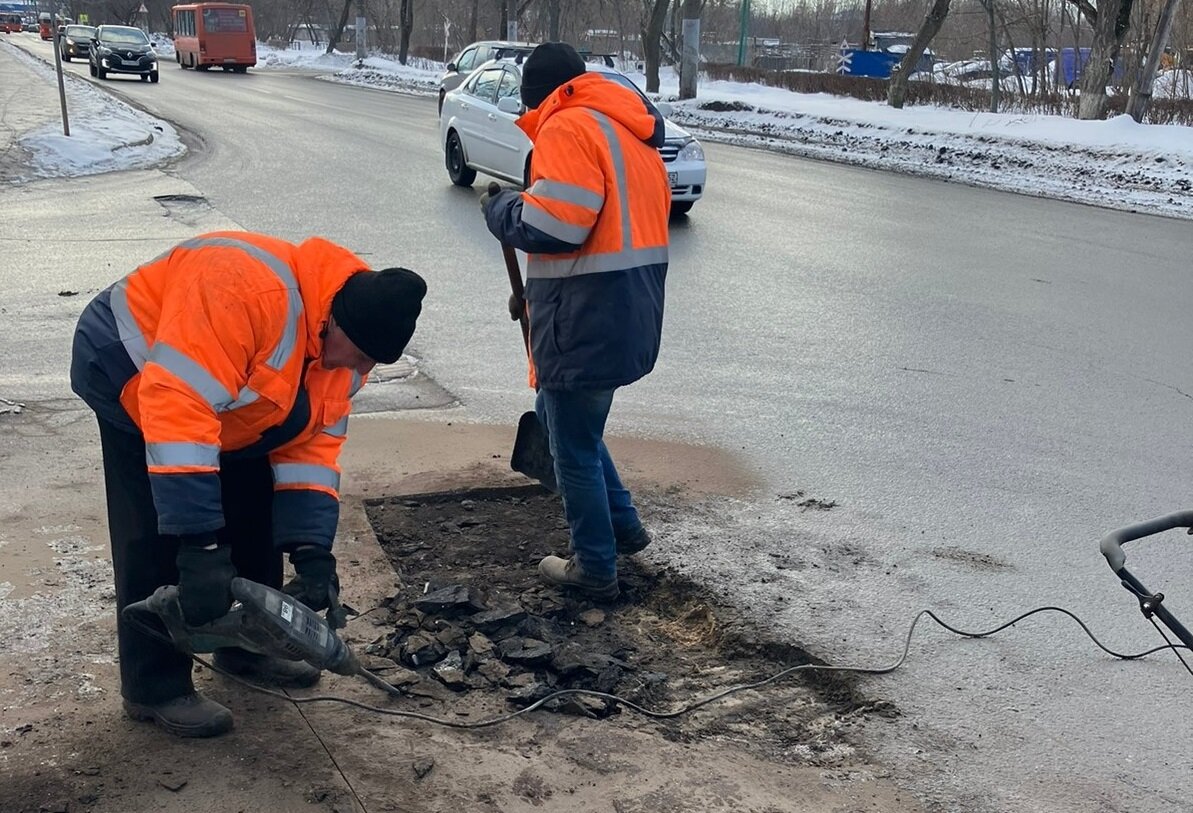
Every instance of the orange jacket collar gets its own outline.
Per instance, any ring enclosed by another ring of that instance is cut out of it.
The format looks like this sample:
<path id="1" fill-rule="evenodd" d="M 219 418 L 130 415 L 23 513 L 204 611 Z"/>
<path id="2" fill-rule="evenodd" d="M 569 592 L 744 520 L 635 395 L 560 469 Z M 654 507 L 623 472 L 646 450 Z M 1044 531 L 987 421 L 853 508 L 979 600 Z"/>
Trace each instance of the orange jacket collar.
<path id="1" fill-rule="evenodd" d="M 315 237 L 307 240 L 296 247 L 297 277 L 304 306 L 307 331 L 306 358 L 311 359 L 320 357 L 323 341 L 322 334 L 330 318 L 332 300 L 350 276 L 356 273 L 369 270 L 369 265 L 347 249 L 321 238 Z"/>
<path id="2" fill-rule="evenodd" d="M 579 107 L 597 111 L 622 124 L 642 141 L 649 142 L 655 133 L 656 120 L 638 95 L 632 91 L 594 72 L 576 78 L 560 86 L 536 108 L 527 112 L 516 121 L 517 125 L 534 141 L 540 129 L 551 116 L 564 109 Z"/>

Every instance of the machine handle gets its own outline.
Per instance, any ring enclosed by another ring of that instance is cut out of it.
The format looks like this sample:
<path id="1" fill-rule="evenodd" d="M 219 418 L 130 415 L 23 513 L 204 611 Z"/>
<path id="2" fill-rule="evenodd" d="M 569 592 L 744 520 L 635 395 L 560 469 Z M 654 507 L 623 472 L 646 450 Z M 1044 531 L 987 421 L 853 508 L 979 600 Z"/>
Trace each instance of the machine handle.
<path id="1" fill-rule="evenodd" d="M 1124 527 L 1112 532 L 1101 540 L 1100 549 L 1113 571 L 1118 574 L 1125 565 L 1125 555 L 1121 546 L 1128 542 L 1177 528 L 1193 528 L 1193 510 L 1186 510 L 1172 513 Z"/>

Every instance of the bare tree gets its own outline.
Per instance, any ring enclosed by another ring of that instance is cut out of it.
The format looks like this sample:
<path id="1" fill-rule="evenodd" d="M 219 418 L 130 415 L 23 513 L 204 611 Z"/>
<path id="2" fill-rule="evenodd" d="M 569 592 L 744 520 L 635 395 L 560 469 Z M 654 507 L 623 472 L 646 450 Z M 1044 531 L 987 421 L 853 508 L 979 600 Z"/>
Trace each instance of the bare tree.
<path id="1" fill-rule="evenodd" d="M 333 53 L 341 38 L 349 17 L 353 0 L 344 0 L 340 16 L 337 24 L 330 34 L 326 51 L 327 55 Z"/>
<path id="2" fill-rule="evenodd" d="M 1078 107 L 1078 119 L 1104 119 L 1107 105 L 1106 88 L 1112 76 L 1125 37 L 1129 29 L 1133 0 L 1096 0 L 1096 7 L 1088 0 L 1068 0 L 1074 3 L 1093 27 L 1094 33 L 1089 60 L 1083 67 L 1080 82 L 1080 97 Z"/>
<path id="3" fill-rule="evenodd" d="M 642 28 L 642 46 L 647 84 L 647 92 L 658 93 L 660 84 L 659 71 L 661 56 L 661 42 L 668 9 L 671 0 L 643 0 L 645 17 Z"/>
<path id="4" fill-rule="evenodd" d="M 900 63 L 892 72 L 888 89 L 888 104 L 896 109 L 904 106 L 910 74 L 914 72 L 925 50 L 932 40 L 939 32 L 949 12 L 950 0 L 934 0 L 932 7 L 926 15 L 916 36 Z"/>
<path id="5" fill-rule="evenodd" d="M 1170 36 L 1179 0 L 1166 0 L 1154 35 L 1151 42 L 1146 60 L 1136 83 L 1132 86 L 1126 112 L 1137 122 L 1142 122 L 1146 114 L 1151 101 L 1155 77 Z"/>
<path id="6" fill-rule="evenodd" d="M 403 65 L 407 64 L 411 34 L 414 24 L 414 0 L 401 0 L 400 13 L 400 23 L 399 62 Z"/>

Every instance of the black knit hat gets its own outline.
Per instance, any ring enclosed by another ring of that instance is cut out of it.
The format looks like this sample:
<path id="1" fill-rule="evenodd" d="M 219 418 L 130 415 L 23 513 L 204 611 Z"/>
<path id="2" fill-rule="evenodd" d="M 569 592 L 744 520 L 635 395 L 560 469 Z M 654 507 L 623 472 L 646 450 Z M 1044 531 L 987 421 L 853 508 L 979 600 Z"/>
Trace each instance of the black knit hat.
<path id="1" fill-rule="evenodd" d="M 426 288 L 426 282 L 415 272 L 402 268 L 389 268 L 375 272 L 369 271 L 353 274 L 333 298 L 331 312 L 336 323 L 359 349 L 375 361 L 381 363 L 393 363 L 399 358 L 414 332 Z"/>
<path id="2" fill-rule="evenodd" d="M 538 45 L 525 61 L 522 73 L 521 98 L 524 105 L 529 109 L 537 108 L 552 92 L 565 83 L 586 72 L 586 65 L 583 59 L 572 46 L 565 43 L 549 42 Z"/>

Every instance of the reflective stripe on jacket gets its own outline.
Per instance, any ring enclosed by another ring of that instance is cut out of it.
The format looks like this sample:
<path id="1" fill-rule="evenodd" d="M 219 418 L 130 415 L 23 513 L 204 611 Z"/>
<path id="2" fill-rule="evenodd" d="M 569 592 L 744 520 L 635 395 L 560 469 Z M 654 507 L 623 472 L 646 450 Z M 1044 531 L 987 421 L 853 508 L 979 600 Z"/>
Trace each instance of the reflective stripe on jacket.
<path id="1" fill-rule="evenodd" d="M 528 252 L 526 294 L 530 319 L 532 383 L 550 389 L 606 389 L 630 383 L 653 370 L 660 344 L 669 237 L 670 185 L 657 148 L 662 145 L 663 122 L 657 111 L 638 94 L 594 72 L 568 82 L 517 122 L 534 142 L 530 187 L 520 194 L 508 191 L 495 196 L 486 210 L 489 229 L 503 242 Z"/>
<path id="2" fill-rule="evenodd" d="M 221 455 L 268 455 L 275 476 L 274 535 L 276 544 L 313 543 L 331 547 L 338 519 L 339 452 L 345 437 L 351 395 L 364 384 L 361 377 L 349 369 L 326 370 L 318 361 L 332 299 L 350 275 L 368 269 L 367 264 L 346 249 L 316 237 L 298 245 L 258 234 L 220 231 L 183 242 L 115 283 L 87 306 L 76 329 L 71 370 L 72 387 L 103 419 L 142 434 L 161 534 L 198 534 L 224 526 L 219 474 Z"/>

